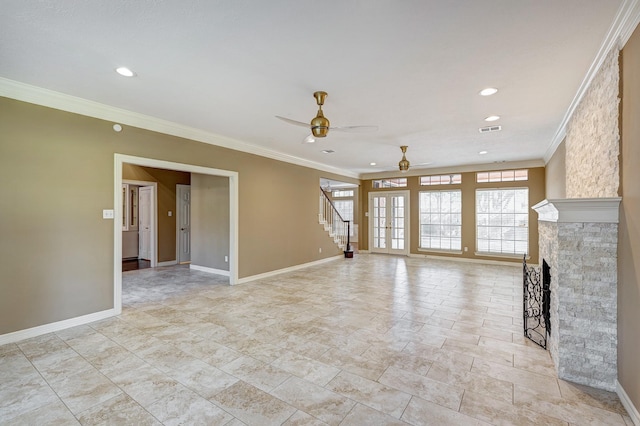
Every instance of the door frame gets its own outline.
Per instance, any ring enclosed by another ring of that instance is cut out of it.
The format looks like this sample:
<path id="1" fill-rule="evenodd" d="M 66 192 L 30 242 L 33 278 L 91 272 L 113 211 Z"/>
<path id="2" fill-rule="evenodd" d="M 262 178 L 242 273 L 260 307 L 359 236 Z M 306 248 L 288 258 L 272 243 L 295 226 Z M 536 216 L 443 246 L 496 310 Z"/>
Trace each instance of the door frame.
<path id="1" fill-rule="evenodd" d="M 404 255 L 409 257 L 410 251 L 410 194 L 410 190 L 397 190 L 393 191 L 383 191 L 369 192 L 368 197 L 368 215 L 369 219 L 368 224 L 368 239 L 370 247 L 369 252 L 374 253 L 373 242 L 373 197 L 378 196 L 386 196 L 401 195 L 405 197 L 405 234 L 404 238 L 405 242 L 405 248 L 401 251 L 403 252 L 397 251 L 391 253 L 387 252 L 387 254 Z"/>
<path id="2" fill-rule="evenodd" d="M 182 213 L 180 207 L 179 188 L 191 188 L 191 185 L 183 184 L 176 184 L 176 216 L 175 214 L 176 220 L 176 262 L 181 265 L 180 258 L 180 237 L 181 239 L 180 230 L 180 218 L 182 217 Z M 189 203 L 192 202 L 190 198 Z M 191 261 L 187 262 L 191 264 Z"/>
<path id="3" fill-rule="evenodd" d="M 158 231 L 157 226 L 158 221 L 157 218 L 157 182 L 149 181 L 122 179 L 122 183 L 129 184 L 141 187 L 144 186 L 152 186 L 152 197 L 153 197 L 151 209 L 151 219 L 152 223 L 151 230 L 151 237 L 150 248 L 151 252 L 150 267 L 157 267 L 157 240 Z M 124 206 L 120 206 L 121 210 Z M 138 234 L 140 231 L 138 228 Z M 138 259 L 139 257 L 139 251 L 138 253 Z"/>
<path id="4" fill-rule="evenodd" d="M 229 177 L 229 204 L 230 214 L 229 225 L 230 229 L 229 236 L 229 285 L 238 284 L 239 258 L 238 259 L 239 214 L 239 176 L 238 172 L 180 163 L 115 153 L 114 158 L 114 196 L 113 201 L 115 209 L 114 215 L 116 219 L 113 226 L 114 238 L 114 312 L 116 316 L 122 313 L 122 226 L 119 219 L 122 215 L 122 171 L 124 163 L 156 168 L 218 176 Z"/>

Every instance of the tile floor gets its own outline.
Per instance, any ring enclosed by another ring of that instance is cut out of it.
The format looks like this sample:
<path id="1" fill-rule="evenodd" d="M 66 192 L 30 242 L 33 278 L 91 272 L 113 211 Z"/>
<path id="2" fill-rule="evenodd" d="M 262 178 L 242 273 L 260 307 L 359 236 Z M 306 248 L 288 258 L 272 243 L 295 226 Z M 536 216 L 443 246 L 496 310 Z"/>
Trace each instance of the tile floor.
<path id="1" fill-rule="evenodd" d="M 120 316 L 0 347 L 0 423 L 24 425 L 110 424 L 313 425 L 632 425 L 616 395 L 558 380 L 548 353 L 524 339 L 521 330 L 521 268 L 483 265 L 449 261 L 364 254 L 230 288 L 224 278 L 178 266 L 127 272 L 123 274 L 123 312 Z"/>

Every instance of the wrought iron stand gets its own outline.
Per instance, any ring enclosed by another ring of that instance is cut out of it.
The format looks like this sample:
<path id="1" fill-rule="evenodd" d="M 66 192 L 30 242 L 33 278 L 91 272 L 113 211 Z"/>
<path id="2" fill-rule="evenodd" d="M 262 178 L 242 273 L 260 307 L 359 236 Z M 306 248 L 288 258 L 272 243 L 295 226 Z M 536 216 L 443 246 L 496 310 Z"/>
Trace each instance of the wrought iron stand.
<path id="1" fill-rule="evenodd" d="M 528 338 L 546 350 L 549 335 L 551 330 L 550 319 L 550 282 L 551 278 L 549 265 L 543 259 L 542 273 L 538 268 L 526 266 L 526 254 L 523 260 L 523 318 L 524 336 Z"/>

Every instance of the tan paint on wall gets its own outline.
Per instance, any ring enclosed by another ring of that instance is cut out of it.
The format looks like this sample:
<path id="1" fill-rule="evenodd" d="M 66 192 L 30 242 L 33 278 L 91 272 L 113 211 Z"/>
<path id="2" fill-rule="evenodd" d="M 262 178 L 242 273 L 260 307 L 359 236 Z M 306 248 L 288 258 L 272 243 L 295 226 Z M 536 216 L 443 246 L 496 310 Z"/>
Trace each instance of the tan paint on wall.
<path id="1" fill-rule="evenodd" d="M 4 277 L 0 281 L 0 335 L 113 308 L 114 269 L 113 221 L 102 219 L 102 209 L 114 209 L 114 154 L 116 153 L 239 172 L 239 278 L 247 277 L 342 254 L 318 223 L 318 184 L 321 176 L 349 182 L 358 180 L 194 141 L 127 126 L 118 134 L 111 129 L 113 123 L 0 97 L 0 187 L 2 191 L 0 231 L 0 269 Z"/>
<path id="2" fill-rule="evenodd" d="M 155 182 L 158 184 L 157 190 L 158 238 L 158 262 L 172 261 L 176 259 L 176 185 L 181 184 L 190 185 L 190 173 L 146 167 L 124 163 L 123 168 L 122 179 Z M 171 210 L 172 216 L 168 215 Z"/>
<path id="3" fill-rule="evenodd" d="M 519 258 L 488 256 L 475 254 L 475 193 L 478 188 L 489 188 L 529 187 L 529 203 L 531 207 L 545 198 L 545 168 L 529 168 L 529 178 L 528 182 L 476 183 L 475 172 L 462 173 L 462 185 L 447 185 L 443 187 L 427 187 L 419 185 L 419 176 L 408 177 L 407 188 L 373 189 L 372 180 L 363 181 L 361 188 L 362 208 L 360 238 L 359 246 L 365 250 L 369 249 L 368 232 L 369 218 L 364 216 L 364 212 L 368 211 L 368 197 L 370 192 L 392 191 L 401 189 L 410 191 L 410 254 L 456 257 L 474 259 L 521 262 Z M 419 192 L 427 190 L 444 190 L 447 189 L 462 189 L 462 247 L 468 247 L 468 251 L 461 254 L 419 250 Z M 538 263 L 538 242 L 537 213 L 530 208 L 529 221 L 529 254 L 531 263 Z"/>
<path id="4" fill-rule="evenodd" d="M 545 170 L 546 194 L 546 199 L 562 199 L 566 198 L 566 145 L 564 140 L 558 147 L 549 161 L 546 165 Z"/>
<path id="5" fill-rule="evenodd" d="M 193 174 L 191 189 L 191 264 L 220 270 L 229 271 L 229 263 L 225 261 L 225 256 L 229 256 L 230 251 L 229 246 L 230 227 L 229 220 L 230 216 L 229 203 L 229 178 L 216 176 Z"/>
<path id="6" fill-rule="evenodd" d="M 640 250 L 640 167 L 640 113 L 640 29 L 636 29 L 622 51 L 621 64 L 622 97 L 621 106 L 621 194 L 622 198 L 620 214 L 618 253 L 618 380 L 636 408 L 640 411 Z"/>

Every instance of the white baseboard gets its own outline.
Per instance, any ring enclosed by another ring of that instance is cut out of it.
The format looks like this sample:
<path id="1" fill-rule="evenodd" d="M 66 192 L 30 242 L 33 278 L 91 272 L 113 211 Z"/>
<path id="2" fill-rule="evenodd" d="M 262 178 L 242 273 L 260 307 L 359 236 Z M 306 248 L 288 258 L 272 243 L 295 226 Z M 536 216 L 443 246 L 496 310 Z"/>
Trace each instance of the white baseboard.
<path id="1" fill-rule="evenodd" d="M 458 257 L 442 256 L 431 255 L 410 253 L 408 257 L 415 258 L 424 258 L 442 260 L 461 262 L 473 263 L 494 265 L 509 266 L 515 267 L 522 268 L 522 262 L 514 262 L 500 261 L 484 259 L 474 259 Z"/>
<path id="2" fill-rule="evenodd" d="M 318 265 L 343 258 L 344 258 L 344 255 L 339 255 L 307 263 L 268 272 L 251 276 L 246 277 L 238 279 L 238 284 L 246 283 L 252 281 L 260 279 L 267 278 L 285 273 L 294 271 L 312 266 Z"/>
<path id="3" fill-rule="evenodd" d="M 42 325 L 27 329 L 0 335 L 0 345 L 11 343 L 57 331 L 89 323 L 118 315 L 113 308 L 108 310 L 102 311 L 77 317 L 52 323 Z"/>
<path id="4" fill-rule="evenodd" d="M 226 276 L 230 276 L 230 271 L 221 270 L 213 268 L 206 267 L 192 264 L 189 265 L 190 269 L 214 274 Z"/>
<path id="5" fill-rule="evenodd" d="M 178 264 L 177 260 L 171 260 L 173 261 L 168 261 L 158 262 L 157 265 L 158 266 L 160 267 L 177 265 Z"/>
<path id="6" fill-rule="evenodd" d="M 616 380 L 616 392 L 630 417 L 633 422 L 635 426 L 640 426 L 640 413 L 637 408 L 636 408 L 618 380 Z"/>

